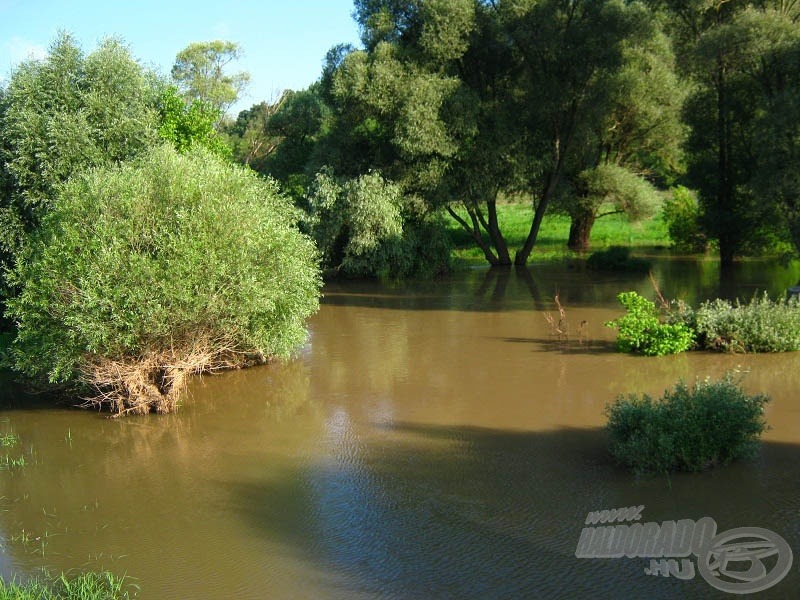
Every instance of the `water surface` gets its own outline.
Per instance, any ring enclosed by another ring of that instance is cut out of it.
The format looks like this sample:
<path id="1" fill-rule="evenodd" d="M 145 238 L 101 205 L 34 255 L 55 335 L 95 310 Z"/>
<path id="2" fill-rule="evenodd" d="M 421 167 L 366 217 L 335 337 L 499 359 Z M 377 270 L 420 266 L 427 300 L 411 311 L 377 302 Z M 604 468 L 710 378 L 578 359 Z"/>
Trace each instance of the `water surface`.
<path id="1" fill-rule="evenodd" d="M 647 276 L 600 275 L 559 264 L 503 273 L 477 270 L 434 282 L 391 284 L 348 282 L 327 285 L 321 311 L 310 322 L 310 341 L 295 361 L 195 380 L 179 414 L 110 420 L 94 413 L 29 402 L 8 387 L 0 429 L 17 433 L 22 443 L 10 453 L 27 457 L 25 468 L 0 473 L 0 572 L 24 577 L 44 565 L 54 570 L 104 568 L 136 578 L 143 598 L 658 598 L 723 597 L 698 576 L 690 582 L 644 575 L 644 559 L 588 560 L 573 556 L 588 511 L 644 504 L 647 522 L 712 516 L 723 530 L 750 525 L 774 530 L 800 552 L 800 354 L 728 356 L 701 352 L 660 358 L 622 356 L 613 352 L 614 332 L 601 325 L 621 312 L 613 297 L 626 288 L 652 295 Z M 745 388 L 772 395 L 767 417 L 771 425 L 759 458 L 702 474 L 641 479 L 618 468 L 608 458 L 603 430 L 603 406 L 622 393 L 660 394 L 680 378 L 717 377 L 732 369 L 745 373 Z M 720 286 L 713 264 L 660 260 L 655 273 L 665 294 L 693 300 L 721 294 L 747 296 L 766 287 L 775 295 L 796 282 L 796 268 L 743 266 L 737 281 Z M 556 291 L 566 309 L 568 339 L 558 340 L 543 315 L 559 317 L 552 299 Z M 782 583 L 758 597 L 791 597 L 800 584 L 796 566 Z"/>

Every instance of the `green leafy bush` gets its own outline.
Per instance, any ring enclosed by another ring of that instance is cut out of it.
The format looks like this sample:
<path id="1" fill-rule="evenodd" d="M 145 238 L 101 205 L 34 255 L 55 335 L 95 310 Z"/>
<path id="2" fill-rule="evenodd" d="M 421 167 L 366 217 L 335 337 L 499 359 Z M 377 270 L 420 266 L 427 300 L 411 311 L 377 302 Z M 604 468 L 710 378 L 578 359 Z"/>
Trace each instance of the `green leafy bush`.
<path id="1" fill-rule="evenodd" d="M 657 356 L 682 352 L 688 350 L 694 342 L 694 330 L 682 322 L 662 322 L 659 311 L 654 304 L 634 291 L 619 293 L 618 299 L 628 312 L 623 316 L 605 323 L 606 327 L 618 328 L 617 347 L 619 351 L 629 353 L 640 353 L 650 356 Z"/>
<path id="2" fill-rule="evenodd" d="M 762 297 L 755 296 L 746 304 L 719 299 L 703 303 L 697 310 L 695 315 L 698 335 L 702 345 L 708 349 L 735 352 L 779 352 L 800 350 L 800 304 L 796 297 L 788 300 L 772 301 L 766 293 Z"/>
<path id="3" fill-rule="evenodd" d="M 699 253 L 705 252 L 708 246 L 708 240 L 701 228 L 700 220 L 701 214 L 699 204 L 695 195 L 691 190 L 682 186 L 678 186 L 672 190 L 672 196 L 664 201 L 662 209 L 663 218 L 667 226 L 669 235 L 675 249 L 682 252 Z"/>
<path id="4" fill-rule="evenodd" d="M 182 155 L 169 146 L 154 148 L 135 162 L 96 170 L 73 178 L 64 186 L 56 204 L 22 254 L 11 278 L 22 292 L 8 304 L 19 330 L 11 352 L 14 368 L 28 376 L 94 387 L 97 397 L 121 411 L 170 411 L 186 374 L 287 356 L 306 339 L 305 319 L 317 310 L 320 279 L 314 242 L 296 229 L 300 211 L 278 193 L 277 185 L 200 149 Z"/>
<path id="5" fill-rule="evenodd" d="M 657 401 L 646 395 L 621 396 L 605 409 L 611 452 L 617 461 L 639 473 L 647 472 L 664 473 L 671 471 L 699 471 L 717 465 L 725 465 L 736 459 L 752 457 L 758 449 L 760 435 L 768 428 L 763 413 L 769 398 L 764 395 L 748 396 L 737 381 L 729 374 L 719 381 L 698 381 L 691 389 L 682 381 Z"/>
<path id="6" fill-rule="evenodd" d="M 54 39 L 45 58 L 25 60 L 14 69 L 0 94 L 0 234 L 0 265 L 13 265 L 15 254 L 29 232 L 38 226 L 39 220 L 52 206 L 57 188 L 75 173 L 83 169 L 116 163 L 133 158 L 157 142 L 158 113 L 156 109 L 158 89 L 155 75 L 136 61 L 122 41 L 111 38 L 103 40 L 92 53 L 85 55 L 74 37 L 62 32 Z M 5 295 L 13 295 L 14 290 L 4 290 Z"/>
<path id="7" fill-rule="evenodd" d="M 436 273 L 447 269 L 450 247 L 443 223 L 427 216 L 403 195 L 400 186 L 384 179 L 380 174 L 374 172 L 341 183 L 327 173 L 318 174 L 309 195 L 309 227 L 322 253 L 325 266 L 351 277 L 401 277 Z"/>
<path id="8" fill-rule="evenodd" d="M 158 133 L 162 139 L 171 143 L 179 152 L 184 152 L 195 145 L 199 145 L 222 157 L 228 158 L 232 157 L 232 150 L 225 142 L 214 126 L 222 114 L 209 103 L 196 99 L 188 103 L 180 96 L 175 86 L 169 86 L 160 94 L 159 101 L 160 122 Z"/>
<path id="9" fill-rule="evenodd" d="M 595 252 L 588 257 L 586 264 L 587 268 L 594 270 L 609 271 L 646 272 L 650 271 L 651 263 L 645 259 L 637 257 L 630 257 L 630 248 L 623 246 L 611 246 L 610 248 L 600 251 Z"/>

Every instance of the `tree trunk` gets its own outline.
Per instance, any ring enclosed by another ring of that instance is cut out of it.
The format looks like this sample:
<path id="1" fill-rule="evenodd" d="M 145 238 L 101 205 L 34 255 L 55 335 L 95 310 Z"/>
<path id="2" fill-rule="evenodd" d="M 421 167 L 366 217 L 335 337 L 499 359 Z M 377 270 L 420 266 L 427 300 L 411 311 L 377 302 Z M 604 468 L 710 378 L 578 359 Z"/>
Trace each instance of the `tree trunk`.
<path id="1" fill-rule="evenodd" d="M 507 244 L 500 230 L 497 217 L 496 202 L 496 192 L 494 197 L 486 201 L 488 216 L 489 214 L 488 229 L 489 235 L 497 255 L 498 265 L 507 266 L 511 266 L 511 261 Z"/>
<path id="2" fill-rule="evenodd" d="M 734 195 L 735 194 L 731 161 L 731 128 L 726 85 L 726 70 L 723 62 L 719 58 L 717 70 L 717 103 L 718 183 L 718 189 L 716 201 L 717 236 L 719 244 L 720 266 L 721 271 L 730 271 L 741 233 L 737 233 L 735 225 L 728 216 L 733 209 Z"/>
<path id="3" fill-rule="evenodd" d="M 582 252 L 589 250 L 590 234 L 596 218 L 594 211 L 582 211 L 571 216 L 571 221 L 567 245 L 570 250 Z"/>
<path id="4" fill-rule="evenodd" d="M 522 248 L 515 253 L 514 264 L 517 266 L 525 266 L 536 242 L 541 224 L 549 203 L 557 188 L 563 167 L 563 153 L 561 145 L 561 138 L 556 136 L 553 147 L 554 165 L 547 178 L 547 182 L 544 188 L 540 199 L 536 207 L 534 218 L 528 235 Z M 567 136 L 563 145 L 568 146 L 570 137 L 571 136 Z"/>
<path id="5" fill-rule="evenodd" d="M 448 204 L 447 211 L 471 236 L 483 253 L 487 261 L 491 266 L 499 266 L 498 258 L 494 254 L 490 246 L 486 243 L 481 234 L 477 217 L 474 210 L 471 210 L 467 207 L 470 218 L 472 222 L 472 227 L 462 218 Z"/>

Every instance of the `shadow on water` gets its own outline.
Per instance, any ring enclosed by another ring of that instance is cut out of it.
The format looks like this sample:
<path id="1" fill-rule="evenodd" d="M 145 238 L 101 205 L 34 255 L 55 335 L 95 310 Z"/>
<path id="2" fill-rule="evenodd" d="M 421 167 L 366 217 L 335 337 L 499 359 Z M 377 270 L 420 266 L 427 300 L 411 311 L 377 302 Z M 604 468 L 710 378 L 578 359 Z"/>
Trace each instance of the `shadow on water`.
<path id="1" fill-rule="evenodd" d="M 38 391 L 33 387 L 18 380 L 13 372 L 0 369 L 0 411 L 23 410 L 38 410 L 58 408 L 68 409 L 79 403 L 74 396 L 70 397 L 51 391 Z"/>
<path id="2" fill-rule="evenodd" d="M 588 354 L 592 355 L 601 354 L 612 354 L 617 353 L 615 342 L 608 340 L 589 340 L 585 341 L 575 340 L 559 340 L 552 337 L 548 338 L 526 337 L 501 337 L 492 339 L 498 339 L 505 342 L 519 344 L 529 344 L 535 348 L 531 350 L 536 352 L 543 351 L 556 352 L 564 354 Z"/>
<path id="3" fill-rule="evenodd" d="M 332 440 L 332 459 L 271 475 L 268 481 L 226 483 L 233 492 L 232 503 L 256 531 L 287 544 L 301 557 L 340 576 L 340 596 L 363 595 L 393 598 L 447 597 L 452 598 L 686 598 L 727 597 L 709 586 L 699 575 L 690 581 L 644 575 L 645 559 L 591 560 L 573 556 L 588 511 L 644 504 L 643 522 L 711 516 L 722 530 L 744 526 L 761 526 L 778 532 L 795 548 L 800 548 L 800 522 L 797 497 L 798 484 L 790 474 L 800 455 L 797 445 L 765 444 L 760 458 L 702 474 L 681 474 L 670 478 L 636 478 L 613 465 L 607 453 L 605 434 L 600 430 L 565 429 L 543 432 L 521 432 L 465 427 L 446 427 L 397 423 L 376 428 L 382 443 L 367 446 L 346 440 Z M 800 584 L 796 568 L 776 588 L 760 593 L 763 598 L 785 597 Z M 765 491 L 785 489 L 784 501 L 772 503 Z"/>

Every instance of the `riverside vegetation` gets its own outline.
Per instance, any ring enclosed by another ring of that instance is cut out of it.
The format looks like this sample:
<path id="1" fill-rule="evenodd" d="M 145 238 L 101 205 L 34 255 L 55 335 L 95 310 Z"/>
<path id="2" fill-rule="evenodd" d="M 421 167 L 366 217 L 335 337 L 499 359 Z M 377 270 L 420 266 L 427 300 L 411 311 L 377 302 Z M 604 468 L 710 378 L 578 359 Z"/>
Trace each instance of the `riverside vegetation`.
<path id="1" fill-rule="evenodd" d="M 607 422 L 611 453 L 618 462 L 638 473 L 667 473 L 671 471 L 699 471 L 718 465 L 727 465 L 733 460 L 752 457 L 758 451 L 760 435 L 768 428 L 763 415 L 765 405 L 770 399 L 764 395 L 747 395 L 733 376 L 729 374 L 719 381 L 701 380 L 690 387 L 682 381 L 656 401 L 646 395 L 631 395 L 618 398 L 614 403 L 606 407 Z"/>
<path id="2" fill-rule="evenodd" d="M 13 580 L 9 582 L 0 579 L 0 600 L 126 600 L 135 596 L 135 586 L 129 583 L 125 577 L 118 577 L 109 572 L 89 572 L 74 576 L 63 574 L 57 577 L 34 578 L 24 583 L 19 583 Z"/>
<path id="3" fill-rule="evenodd" d="M 61 190 L 56 203 L 20 255 L 9 281 L 20 293 L 8 301 L 8 314 L 17 322 L 17 337 L 9 353 L 15 369 L 27 376 L 73 387 L 93 404 L 106 404 L 118 414 L 173 411 L 187 375 L 263 362 L 273 357 L 286 357 L 306 339 L 305 319 L 317 310 L 320 280 L 314 243 L 295 228 L 300 215 L 270 182 L 198 148 L 184 155 L 164 145 L 118 167 L 98 168 L 71 179 Z"/>
<path id="4" fill-rule="evenodd" d="M 747 303 L 717 299 L 704 302 L 696 310 L 682 302 L 668 303 L 661 297 L 661 308 L 634 291 L 619 293 L 618 299 L 626 309 L 626 314 L 605 324 L 618 329 L 617 349 L 622 352 L 657 356 L 682 352 L 692 348 L 732 352 L 788 352 L 800 350 L 800 301 L 795 297 L 784 300 L 773 300 L 765 293 L 760 296 L 756 295 Z"/>
<path id="5" fill-rule="evenodd" d="M 134 596 L 137 586 L 124 577 L 119 577 L 108 571 L 90 571 L 76 575 L 63 573 L 58 576 L 52 576 L 46 572 L 40 577 L 34 577 L 24 582 L 19 582 L 12 578 L 9 582 L 0 577 L 0 600 L 125 600 Z M 19 437 L 11 429 L 0 433 L 0 447 L 5 453 L 0 459 L 0 471 L 25 468 L 26 463 L 24 455 L 12 456 L 8 453 L 19 445 Z M 16 536 L 10 536 L 13 541 Z"/>

